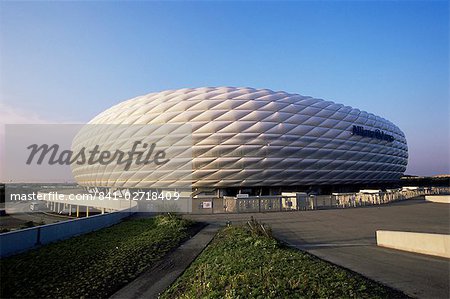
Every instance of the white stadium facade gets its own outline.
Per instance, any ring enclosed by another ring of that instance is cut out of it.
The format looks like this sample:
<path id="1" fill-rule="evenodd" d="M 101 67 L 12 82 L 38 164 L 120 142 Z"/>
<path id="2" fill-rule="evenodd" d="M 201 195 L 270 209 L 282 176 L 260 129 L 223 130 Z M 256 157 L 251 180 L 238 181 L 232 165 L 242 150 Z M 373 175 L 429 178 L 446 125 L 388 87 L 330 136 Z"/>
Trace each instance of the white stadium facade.
<path id="1" fill-rule="evenodd" d="M 163 91 L 138 97 L 119 103 L 95 117 L 89 124 L 153 124 L 188 125 L 192 128 L 192 142 L 191 146 L 192 156 L 192 184 L 193 189 L 273 188 L 277 187 L 300 188 L 307 186 L 333 186 L 383 184 L 398 181 L 406 169 L 408 156 L 407 144 L 404 133 L 393 123 L 379 116 L 347 106 L 315 98 L 266 89 L 223 87 L 206 87 Z M 88 170 L 93 179 L 79 181 L 80 185 L 105 187 L 131 187 L 103 179 L 111 174 L 91 166 Z M 75 179 L 80 172 L 75 164 L 74 169 Z"/>

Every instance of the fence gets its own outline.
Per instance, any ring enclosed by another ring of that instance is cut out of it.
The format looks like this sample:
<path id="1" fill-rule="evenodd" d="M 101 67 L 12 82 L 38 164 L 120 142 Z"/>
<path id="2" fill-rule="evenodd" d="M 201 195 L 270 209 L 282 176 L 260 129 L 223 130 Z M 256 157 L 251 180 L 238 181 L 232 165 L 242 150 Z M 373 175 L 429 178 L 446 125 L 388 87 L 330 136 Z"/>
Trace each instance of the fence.
<path id="1" fill-rule="evenodd" d="M 270 212 L 304 210 L 311 210 L 333 208 L 346 208 L 362 206 L 385 204 L 391 202 L 408 199 L 423 195 L 446 194 L 450 194 L 450 187 L 432 187 L 430 188 L 409 188 L 389 190 L 382 192 L 378 192 L 340 193 L 334 193 L 331 195 L 307 195 L 304 193 L 291 193 L 290 195 L 264 196 L 247 197 L 247 198 L 226 197 L 219 198 L 208 197 L 192 198 L 192 214 L 243 213 Z"/>
<path id="2" fill-rule="evenodd" d="M 124 211 L 120 212 L 115 212 L 71 220 L 50 224 L 0 234 L 0 257 L 4 257 L 29 250 L 38 246 L 50 243 L 56 241 L 66 239 L 70 237 L 87 233 L 110 226 L 119 222 L 124 218 L 129 216 L 131 212 L 129 211 Z"/>
<path id="3" fill-rule="evenodd" d="M 192 214 L 240 213 L 267 212 L 325 209 L 330 208 L 345 208 L 361 206 L 383 204 L 395 201 L 407 199 L 425 195 L 450 194 L 450 187 L 433 187 L 431 188 L 403 189 L 389 190 L 385 192 L 365 193 L 337 193 L 330 195 L 307 195 L 303 193 L 292 193 L 295 195 L 281 196 L 265 196 L 242 198 L 229 197 L 217 198 L 205 197 L 192 199 Z M 71 220 L 0 234 L 0 257 L 4 257 L 31 249 L 37 246 L 68 238 L 74 236 L 94 231 L 118 223 L 133 212 L 126 211 L 103 214 Z"/>

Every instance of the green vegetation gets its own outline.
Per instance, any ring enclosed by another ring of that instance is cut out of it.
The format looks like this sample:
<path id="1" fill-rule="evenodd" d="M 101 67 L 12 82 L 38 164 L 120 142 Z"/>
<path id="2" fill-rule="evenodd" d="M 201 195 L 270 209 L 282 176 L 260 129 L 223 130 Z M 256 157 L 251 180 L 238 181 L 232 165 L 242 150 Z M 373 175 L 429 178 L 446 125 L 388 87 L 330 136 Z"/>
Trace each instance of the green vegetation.
<path id="1" fill-rule="evenodd" d="M 272 238 L 270 230 L 253 220 L 244 227 L 228 227 L 220 231 L 209 246 L 162 296 L 162 298 L 400 298 L 404 299 L 405 295 L 366 278 L 362 276 L 319 259 L 309 254 L 285 246 Z"/>
<path id="2" fill-rule="evenodd" d="M 179 245 L 182 240 L 188 237 L 188 229 L 193 223 L 174 216 L 168 215 L 149 219 L 142 219 L 130 220 L 96 232 L 44 246 L 36 250 L 1 260 L 1 298 L 9 297 L 32 298 L 75 298 L 103 298 L 110 295 L 132 280 L 168 252 Z"/>
<path id="3" fill-rule="evenodd" d="M 33 221 L 27 221 L 12 217 L 8 215 L 7 215 L 0 218 L 0 233 L 4 233 L 12 231 L 14 231 L 22 229 L 31 228 L 37 226 L 45 225 L 46 224 L 43 220 L 42 217 L 39 222 Z"/>
<path id="4" fill-rule="evenodd" d="M 29 228 L 45 224 L 46 223 L 40 222 L 42 223 L 36 223 L 32 221 L 28 221 L 24 223 L 22 227 L 23 228 Z"/>

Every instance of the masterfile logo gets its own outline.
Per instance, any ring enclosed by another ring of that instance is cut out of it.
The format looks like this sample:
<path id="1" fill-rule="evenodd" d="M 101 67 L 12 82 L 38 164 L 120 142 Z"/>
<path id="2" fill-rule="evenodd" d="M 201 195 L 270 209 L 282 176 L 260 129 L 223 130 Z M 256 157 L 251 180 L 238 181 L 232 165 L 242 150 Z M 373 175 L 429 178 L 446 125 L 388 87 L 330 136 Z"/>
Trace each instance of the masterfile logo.
<path id="1" fill-rule="evenodd" d="M 6 125 L 6 154 L 2 169 L 7 182 L 54 183 L 74 182 L 99 185 L 103 187 L 115 185 L 119 187 L 134 187 L 137 182 L 154 187 L 157 182 L 159 188 L 170 187 L 180 187 L 190 186 L 191 182 L 190 176 L 192 172 L 192 152 L 191 129 L 189 125 L 178 126 L 169 124 L 158 125 L 150 124 L 146 125 L 134 124 L 47 124 L 43 125 Z"/>
<path id="2" fill-rule="evenodd" d="M 136 156 L 136 165 L 149 164 L 153 162 L 157 165 L 161 165 L 166 163 L 170 160 L 165 158 L 166 154 L 164 149 L 155 152 L 156 143 L 149 144 L 141 141 L 134 141 L 131 150 L 126 152 L 116 149 L 114 152 L 109 149 L 101 150 L 99 145 L 96 145 L 91 149 L 83 147 L 77 152 L 68 149 L 59 152 L 60 147 L 57 143 L 50 146 L 46 144 L 39 145 L 34 143 L 26 148 L 30 150 L 30 154 L 26 162 L 27 166 L 31 164 L 36 156 L 38 157 L 36 160 L 36 164 L 41 165 L 47 156 L 49 165 L 56 165 L 54 164 L 65 165 L 76 164 L 81 165 L 85 164 L 92 165 L 98 163 L 102 165 L 106 165 L 114 163 L 121 164 L 125 164 L 124 170 L 129 170 Z M 139 145 L 141 145 L 142 151 L 138 150 Z"/>

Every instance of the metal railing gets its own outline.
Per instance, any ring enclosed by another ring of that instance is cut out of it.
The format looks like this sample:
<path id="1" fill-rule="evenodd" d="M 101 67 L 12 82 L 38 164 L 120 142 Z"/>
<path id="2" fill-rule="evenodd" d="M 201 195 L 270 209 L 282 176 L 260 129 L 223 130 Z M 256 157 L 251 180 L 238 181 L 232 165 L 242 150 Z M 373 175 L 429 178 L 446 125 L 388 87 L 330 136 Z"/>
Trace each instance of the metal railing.
<path id="1" fill-rule="evenodd" d="M 225 196 L 220 198 L 210 197 L 192 198 L 192 214 L 243 213 L 272 212 L 304 210 L 311 210 L 335 208 L 347 208 L 374 205 L 379 205 L 397 201 L 409 199 L 425 195 L 450 194 L 450 187 L 431 187 L 429 188 L 405 189 L 398 189 L 376 192 L 364 193 L 366 192 L 350 193 L 334 193 L 331 195 L 307 195 L 304 193 L 299 193 L 295 196 L 284 196 L 280 195 L 272 196 L 253 196 L 245 198 L 229 197 Z"/>

